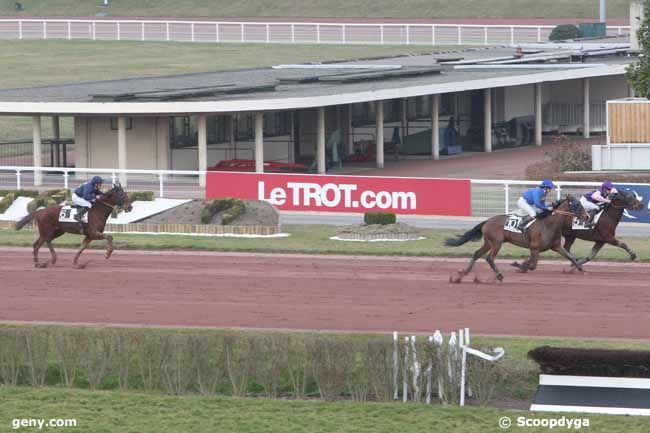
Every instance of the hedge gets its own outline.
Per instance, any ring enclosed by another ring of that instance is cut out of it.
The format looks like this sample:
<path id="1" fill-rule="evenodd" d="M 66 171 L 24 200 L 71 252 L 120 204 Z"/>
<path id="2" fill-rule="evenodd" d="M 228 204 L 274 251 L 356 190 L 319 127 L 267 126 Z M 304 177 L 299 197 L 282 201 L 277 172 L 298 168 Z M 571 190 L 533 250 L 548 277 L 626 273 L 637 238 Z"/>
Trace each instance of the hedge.
<path id="1" fill-rule="evenodd" d="M 572 24 L 563 24 L 555 27 L 552 31 L 549 36 L 549 41 L 554 41 L 574 39 L 581 38 L 582 34 L 579 28 Z"/>
<path id="2" fill-rule="evenodd" d="M 245 204 L 242 200 L 235 198 L 223 198 L 206 202 L 205 206 L 201 213 L 201 222 L 204 224 L 210 224 L 212 220 L 217 213 L 222 212 L 222 224 L 227 225 L 234 221 L 245 209 Z"/>
<path id="3" fill-rule="evenodd" d="M 381 225 L 396 224 L 396 216 L 394 213 L 380 212 L 368 212 L 364 214 L 364 224 L 369 225 Z"/>

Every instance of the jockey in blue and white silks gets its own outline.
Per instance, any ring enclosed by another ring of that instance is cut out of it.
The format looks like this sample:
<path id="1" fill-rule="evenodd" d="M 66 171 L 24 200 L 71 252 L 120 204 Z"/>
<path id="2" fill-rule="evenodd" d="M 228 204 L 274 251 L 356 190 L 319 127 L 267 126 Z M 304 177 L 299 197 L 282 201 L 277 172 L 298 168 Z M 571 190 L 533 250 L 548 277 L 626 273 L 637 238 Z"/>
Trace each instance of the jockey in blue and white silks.
<path id="1" fill-rule="evenodd" d="M 523 193 L 517 202 L 518 208 L 527 214 L 521 224 L 522 228 L 523 227 L 540 213 L 549 210 L 549 208 L 546 204 L 545 200 L 548 193 L 555 186 L 551 180 L 544 179 L 538 187 L 532 188 Z"/>
<path id="2" fill-rule="evenodd" d="M 589 226 L 593 225 L 593 219 L 600 209 L 606 204 L 610 203 L 611 201 L 608 197 L 612 194 L 616 193 L 617 191 L 614 187 L 611 181 L 607 180 L 602 183 L 601 187 L 584 195 L 580 198 L 580 202 L 583 207 L 589 214 L 589 219 L 585 224 Z"/>
<path id="3" fill-rule="evenodd" d="M 101 187 L 103 183 L 103 179 L 99 176 L 94 176 L 91 180 L 82 184 L 77 188 L 74 191 L 72 195 L 72 203 L 80 208 L 75 217 L 75 219 L 81 223 L 84 214 L 92 207 L 92 203 L 96 200 L 97 196 L 101 194 Z"/>

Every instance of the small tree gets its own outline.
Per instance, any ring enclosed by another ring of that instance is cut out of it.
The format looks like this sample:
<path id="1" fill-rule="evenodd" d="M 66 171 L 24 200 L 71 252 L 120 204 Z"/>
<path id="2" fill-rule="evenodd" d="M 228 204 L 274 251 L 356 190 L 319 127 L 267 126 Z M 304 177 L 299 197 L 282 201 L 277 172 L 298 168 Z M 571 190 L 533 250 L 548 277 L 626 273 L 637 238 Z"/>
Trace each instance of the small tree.
<path id="1" fill-rule="evenodd" d="M 643 21 L 637 33 L 637 37 L 639 42 L 640 50 L 638 61 L 632 64 L 627 67 L 627 77 L 628 81 L 633 88 L 637 96 L 646 98 L 650 97 L 650 0 L 644 0 L 644 16 Z"/>

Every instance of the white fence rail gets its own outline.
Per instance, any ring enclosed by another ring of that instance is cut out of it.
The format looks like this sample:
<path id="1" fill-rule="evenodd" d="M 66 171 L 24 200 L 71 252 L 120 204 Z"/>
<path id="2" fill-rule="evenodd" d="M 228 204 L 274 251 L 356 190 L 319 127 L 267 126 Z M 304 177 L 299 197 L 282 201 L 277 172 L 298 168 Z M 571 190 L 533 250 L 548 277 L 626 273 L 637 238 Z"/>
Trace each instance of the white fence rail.
<path id="1" fill-rule="evenodd" d="M 483 45 L 533 43 L 546 41 L 554 25 L 479 25 L 457 24 L 363 23 L 313 22 L 237 22 L 141 20 L 43 19 L 0 19 L 0 39 L 69 39 L 167 41 L 229 43 L 279 43 L 330 44 L 413 45 Z M 613 36 L 629 33 L 629 26 L 607 26 L 607 35 Z"/>
<path id="2" fill-rule="evenodd" d="M 598 171 L 601 170 L 650 170 L 650 143 L 626 143 L 627 144 L 592 145 L 592 170 Z"/>
<path id="3" fill-rule="evenodd" d="M 159 197 L 176 198 L 205 198 L 205 187 L 201 185 L 201 178 L 207 172 L 197 171 L 165 170 L 123 170 L 106 168 L 96 169 L 83 168 L 0 166 L 0 189 L 14 189 L 29 188 L 50 189 L 75 187 L 93 175 L 101 175 L 108 181 L 121 180 L 124 184 L 128 179 L 128 189 L 154 191 Z M 539 185 L 539 181 L 492 180 L 472 179 L 471 187 L 472 216 L 487 217 L 512 211 L 516 207 L 516 202 L 523 192 L 533 186 Z M 596 182 L 556 181 L 555 198 L 559 199 L 566 194 L 581 195 L 600 185 Z"/>

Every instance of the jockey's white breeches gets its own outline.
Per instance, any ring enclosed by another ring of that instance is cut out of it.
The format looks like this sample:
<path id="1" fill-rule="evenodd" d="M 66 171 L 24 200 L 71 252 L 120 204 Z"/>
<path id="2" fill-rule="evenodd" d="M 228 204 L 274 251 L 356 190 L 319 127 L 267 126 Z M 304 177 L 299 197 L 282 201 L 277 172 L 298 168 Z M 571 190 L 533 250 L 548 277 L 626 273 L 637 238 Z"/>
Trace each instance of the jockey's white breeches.
<path id="1" fill-rule="evenodd" d="M 80 197 L 73 193 L 72 196 L 72 201 L 74 205 L 90 208 L 92 207 L 92 204 L 88 201 Z"/>
<path id="2" fill-rule="evenodd" d="M 527 214 L 532 218 L 535 218 L 537 214 L 536 210 L 529 204 L 527 202 L 523 197 L 520 197 L 517 202 L 517 204 L 518 208 L 525 212 Z"/>
<path id="3" fill-rule="evenodd" d="M 599 209 L 599 206 L 588 200 L 586 197 L 582 196 L 580 199 L 580 203 L 586 211 L 596 210 Z"/>

